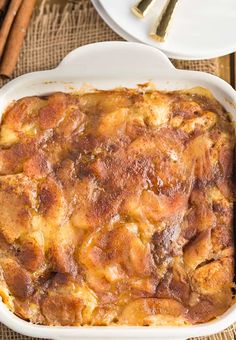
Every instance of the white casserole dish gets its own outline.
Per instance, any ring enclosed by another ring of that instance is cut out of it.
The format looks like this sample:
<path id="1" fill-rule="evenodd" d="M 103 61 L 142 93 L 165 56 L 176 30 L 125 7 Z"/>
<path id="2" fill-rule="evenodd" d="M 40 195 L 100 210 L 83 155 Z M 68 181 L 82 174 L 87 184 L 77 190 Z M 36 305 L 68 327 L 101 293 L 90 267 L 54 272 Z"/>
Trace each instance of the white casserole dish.
<path id="1" fill-rule="evenodd" d="M 207 73 L 179 70 L 175 69 L 166 56 L 155 48 L 136 43 L 118 42 L 104 42 L 81 47 L 71 52 L 61 63 L 58 67 L 52 70 L 32 73 L 24 75 L 10 82 L 0 90 L 0 114 L 2 114 L 9 103 L 24 96 L 37 95 L 42 95 L 57 91 L 70 92 L 80 88 L 86 83 L 100 89 L 109 89 L 119 86 L 134 87 L 138 84 L 150 81 L 154 82 L 158 89 L 165 90 L 183 89 L 198 86 L 207 87 L 227 110 L 236 122 L 236 93 L 231 86 L 222 80 Z M 15 331 L 29 336 L 54 339 L 115 339 L 184 339 L 197 336 L 204 336 L 219 332 L 226 328 L 236 321 L 236 304 L 229 309 L 223 316 L 209 323 L 185 327 L 55 327 L 41 326 L 32 324 L 21 319 L 10 312 L 0 300 L 0 321 Z"/>

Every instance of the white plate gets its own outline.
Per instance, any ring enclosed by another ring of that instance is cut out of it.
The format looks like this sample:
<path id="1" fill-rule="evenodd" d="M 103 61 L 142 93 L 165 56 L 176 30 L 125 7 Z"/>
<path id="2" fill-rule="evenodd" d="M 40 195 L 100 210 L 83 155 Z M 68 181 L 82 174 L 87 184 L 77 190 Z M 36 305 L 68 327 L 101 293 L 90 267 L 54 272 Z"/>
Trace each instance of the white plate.
<path id="1" fill-rule="evenodd" d="M 104 21 L 105 21 L 110 28 L 119 35 L 126 40 L 130 42 L 140 42 L 139 40 L 134 38 L 125 31 L 120 28 L 110 17 L 106 12 L 100 2 L 100 0 L 91 0 L 92 3 L 95 8 Z"/>
<path id="2" fill-rule="evenodd" d="M 151 12 L 143 19 L 139 19 L 132 13 L 130 9 L 139 0 L 92 0 L 93 3 L 100 4 L 99 13 L 110 26 L 123 37 L 129 40 L 142 42 L 158 48 L 170 57 L 178 59 L 197 59 L 212 58 L 227 54 L 236 50 L 236 40 L 235 36 L 236 28 L 236 0 L 179 0 L 173 18 L 166 42 L 162 43 L 157 42 L 150 37 L 149 33 L 160 12 L 165 4 L 166 0 L 157 0 Z M 116 29 L 118 25 L 120 32 Z"/>
<path id="3" fill-rule="evenodd" d="M 78 89 L 87 82 L 99 89 L 109 89 L 119 86 L 134 87 L 138 84 L 153 81 L 159 90 L 169 90 L 189 88 L 197 86 L 202 86 L 208 88 L 233 116 L 236 121 L 236 93 L 231 86 L 219 78 L 206 73 L 180 70 L 175 69 L 166 56 L 157 49 L 142 44 L 123 42 L 105 42 L 84 46 L 73 51 L 54 70 L 31 73 L 24 75 L 10 82 L 0 90 L 0 116 L 11 102 L 24 96 L 37 95 L 44 95 L 56 91 L 70 92 Z M 182 340 L 192 337 L 209 335 L 223 330 L 236 321 L 236 305 L 232 306 L 225 314 L 211 322 L 194 326 L 182 327 L 86 327 L 54 327 L 35 325 L 21 319 L 9 311 L 5 305 L 0 300 L 0 321 L 17 332 L 30 336 L 61 340 L 89 340 L 93 339 L 104 340 L 142 340 L 161 339 Z"/>

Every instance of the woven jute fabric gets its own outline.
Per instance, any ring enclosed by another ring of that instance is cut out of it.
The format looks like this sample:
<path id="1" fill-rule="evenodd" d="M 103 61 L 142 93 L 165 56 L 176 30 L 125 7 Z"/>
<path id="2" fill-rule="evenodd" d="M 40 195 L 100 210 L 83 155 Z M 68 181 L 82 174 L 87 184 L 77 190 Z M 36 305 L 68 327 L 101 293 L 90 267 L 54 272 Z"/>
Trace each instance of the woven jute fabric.
<path id="1" fill-rule="evenodd" d="M 24 43 L 17 66 L 15 70 L 12 78 L 28 72 L 36 71 L 54 68 L 63 58 L 67 53 L 77 47 L 87 44 L 101 41 L 116 40 L 123 40 L 109 28 L 98 15 L 89 0 L 72 0 L 67 2 L 66 6 L 62 8 L 58 5 L 51 5 L 49 0 L 43 0 L 41 6 L 35 10 Z M 219 67 L 217 58 L 212 60 L 196 61 L 177 61 L 173 60 L 174 65 L 178 68 L 197 70 L 203 71 L 218 75 Z M 25 340 L 30 338 L 19 334 L 12 331 L 0 323 L 0 339 L 13 340 Z M 199 340 L 230 340 L 235 338 L 234 327 L 232 326 L 223 333 L 209 337 L 201 338 L 195 338 Z M 7 79 L 0 79 L 0 87 L 8 81 Z"/>

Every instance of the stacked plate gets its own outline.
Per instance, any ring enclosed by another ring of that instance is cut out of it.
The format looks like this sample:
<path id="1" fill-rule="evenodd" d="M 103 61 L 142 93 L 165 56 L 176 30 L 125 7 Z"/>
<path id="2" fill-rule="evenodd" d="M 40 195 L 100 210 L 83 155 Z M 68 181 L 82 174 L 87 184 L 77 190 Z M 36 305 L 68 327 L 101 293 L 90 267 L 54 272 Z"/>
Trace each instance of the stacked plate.
<path id="1" fill-rule="evenodd" d="M 157 0 L 148 15 L 143 19 L 137 18 L 131 11 L 131 7 L 137 4 L 138 0 L 91 0 L 100 15 L 111 28 L 122 37 L 129 41 L 142 42 L 155 47 L 161 50 L 169 57 L 177 59 L 185 59 L 189 60 L 211 58 L 220 56 L 236 51 L 236 40 L 235 36 L 236 28 L 236 0 L 179 0 L 175 10 L 168 36 L 165 42 L 158 42 L 152 39 L 149 34 L 153 26 L 165 5 L 167 0 Z"/>

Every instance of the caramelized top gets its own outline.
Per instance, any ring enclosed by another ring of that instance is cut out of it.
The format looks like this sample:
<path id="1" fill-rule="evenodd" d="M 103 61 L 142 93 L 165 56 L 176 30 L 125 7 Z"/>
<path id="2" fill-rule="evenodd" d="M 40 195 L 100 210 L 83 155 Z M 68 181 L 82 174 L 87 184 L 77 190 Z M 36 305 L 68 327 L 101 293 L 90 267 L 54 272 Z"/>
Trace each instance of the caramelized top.
<path id="1" fill-rule="evenodd" d="M 233 215 L 232 170 L 234 142 L 234 131 L 227 114 L 218 102 L 204 89 L 174 92 L 147 91 L 118 89 L 110 91 L 96 91 L 84 94 L 72 94 L 56 93 L 46 97 L 30 97 L 19 100 L 11 105 L 4 114 L 0 131 L 0 295 L 9 308 L 19 316 L 34 323 L 49 325 L 178 325 L 206 322 L 220 315 L 232 304 L 233 262 L 232 219 Z"/>

